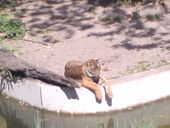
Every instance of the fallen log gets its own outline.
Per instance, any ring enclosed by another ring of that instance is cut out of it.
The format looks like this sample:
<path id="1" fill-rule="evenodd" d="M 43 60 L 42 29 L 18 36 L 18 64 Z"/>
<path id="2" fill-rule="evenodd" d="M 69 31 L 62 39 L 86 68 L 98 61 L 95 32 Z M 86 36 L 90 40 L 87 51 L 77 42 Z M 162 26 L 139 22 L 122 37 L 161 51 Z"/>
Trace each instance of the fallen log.
<path id="1" fill-rule="evenodd" d="M 79 87 L 79 84 L 78 86 L 77 82 L 70 78 L 67 78 L 58 74 L 55 73 L 42 68 L 37 67 L 17 57 L 13 54 L 5 49 L 0 49 L 0 67 L 1 67 L 5 69 L 9 69 L 7 70 L 11 71 L 12 75 L 15 75 L 23 77 L 30 77 L 36 79 L 38 79 L 44 82 L 53 84 L 54 85 L 60 86 L 75 87 Z"/>

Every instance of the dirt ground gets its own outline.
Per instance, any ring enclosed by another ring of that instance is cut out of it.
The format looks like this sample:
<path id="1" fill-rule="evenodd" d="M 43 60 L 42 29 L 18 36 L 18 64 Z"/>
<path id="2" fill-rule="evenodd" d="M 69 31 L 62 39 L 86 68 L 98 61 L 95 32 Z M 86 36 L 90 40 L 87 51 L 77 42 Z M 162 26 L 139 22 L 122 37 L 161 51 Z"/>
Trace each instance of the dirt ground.
<path id="1" fill-rule="evenodd" d="M 57 73 L 63 75 L 64 67 L 67 61 L 74 60 L 80 60 L 85 61 L 91 58 L 99 58 L 103 64 L 104 62 L 104 68 L 103 75 L 111 81 L 118 77 L 132 73 L 138 72 L 168 64 L 170 63 L 170 16 L 169 12 L 164 12 L 161 6 L 157 6 L 150 4 L 146 6 L 142 6 L 138 5 L 134 7 L 128 7 L 124 6 L 120 8 L 112 7 L 102 8 L 104 7 L 98 7 L 94 10 L 87 11 L 90 9 L 85 2 L 81 1 L 61 0 L 54 3 L 47 3 L 44 1 L 38 0 L 36 1 L 27 0 L 20 6 L 16 7 L 14 13 L 20 15 L 24 23 L 26 24 L 27 32 L 24 39 L 20 40 L 1 43 L 1 47 L 6 47 L 13 50 L 16 55 L 37 66 L 42 67 Z M 116 21 L 109 24 L 101 22 L 104 16 L 112 17 L 116 16 L 122 20 Z M 151 21 L 145 18 L 146 15 L 154 15 L 158 13 L 162 19 Z M 143 18 L 133 20 L 130 17 L 134 11 L 140 13 Z M 167 7 L 170 8 L 170 1 L 167 0 Z"/>

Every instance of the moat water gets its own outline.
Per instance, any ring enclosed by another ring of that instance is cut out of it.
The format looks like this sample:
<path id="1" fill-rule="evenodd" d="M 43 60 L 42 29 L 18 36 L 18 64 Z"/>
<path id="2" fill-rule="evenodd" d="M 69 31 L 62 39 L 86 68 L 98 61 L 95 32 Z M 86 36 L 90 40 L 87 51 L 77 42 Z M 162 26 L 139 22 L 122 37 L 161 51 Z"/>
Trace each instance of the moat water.
<path id="1" fill-rule="evenodd" d="M 167 98 L 154 102 L 135 108 L 130 108 L 127 110 L 114 112 L 112 113 L 99 114 L 95 115 L 79 115 L 79 116 L 60 114 L 44 111 L 41 110 L 36 108 L 24 105 L 20 102 L 7 98 L 3 97 L 5 96 L 0 96 L 0 128 L 170 128 L 170 98 Z"/>

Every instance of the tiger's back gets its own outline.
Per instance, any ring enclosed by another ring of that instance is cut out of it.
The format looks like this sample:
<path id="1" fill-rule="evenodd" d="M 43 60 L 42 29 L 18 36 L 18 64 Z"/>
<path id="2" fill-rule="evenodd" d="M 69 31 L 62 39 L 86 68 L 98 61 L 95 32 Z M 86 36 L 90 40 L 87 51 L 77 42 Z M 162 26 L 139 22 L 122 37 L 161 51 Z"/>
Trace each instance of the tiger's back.
<path id="1" fill-rule="evenodd" d="M 81 66 L 83 62 L 79 61 L 72 61 L 68 62 L 65 66 L 65 71 L 64 75 L 67 77 L 79 80 L 82 79 L 83 72 L 82 71 Z"/>

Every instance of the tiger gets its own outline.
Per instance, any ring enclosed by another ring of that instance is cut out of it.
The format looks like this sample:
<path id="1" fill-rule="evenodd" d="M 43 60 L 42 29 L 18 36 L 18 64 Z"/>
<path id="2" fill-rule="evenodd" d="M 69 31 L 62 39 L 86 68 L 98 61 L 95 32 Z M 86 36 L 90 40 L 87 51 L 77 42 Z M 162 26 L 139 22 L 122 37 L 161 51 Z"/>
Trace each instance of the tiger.
<path id="1" fill-rule="evenodd" d="M 89 89 L 93 91 L 95 94 L 96 99 L 100 101 L 102 100 L 102 94 L 100 89 L 99 84 L 98 85 L 100 79 L 107 83 L 104 87 L 105 87 L 106 93 L 108 96 L 108 97 L 112 98 L 113 94 L 112 93 L 111 86 L 108 85 L 107 81 L 101 74 L 101 64 L 99 63 L 99 59 L 90 59 L 84 62 L 80 61 L 70 61 L 66 63 L 65 67 L 65 71 L 64 73 L 65 77 L 71 78 L 79 82 L 80 83 L 80 87 L 84 87 Z"/>

